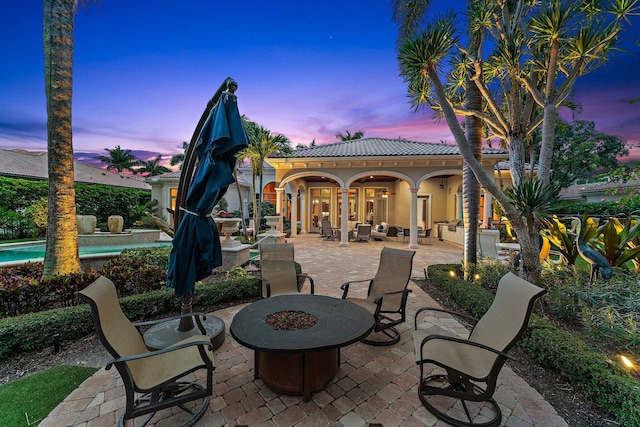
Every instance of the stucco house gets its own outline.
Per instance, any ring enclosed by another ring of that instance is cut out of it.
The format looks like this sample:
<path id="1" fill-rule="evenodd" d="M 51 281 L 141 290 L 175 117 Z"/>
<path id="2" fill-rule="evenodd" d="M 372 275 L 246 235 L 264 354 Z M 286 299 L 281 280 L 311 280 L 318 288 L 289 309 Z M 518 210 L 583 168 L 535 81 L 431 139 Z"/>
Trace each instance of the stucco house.
<path id="1" fill-rule="evenodd" d="M 418 229 L 433 229 L 432 235 L 462 245 L 463 230 L 460 224 L 454 231 L 438 224 L 458 223 L 462 217 L 462 169 L 463 161 L 457 146 L 439 143 L 426 143 L 400 139 L 364 138 L 354 140 L 297 149 L 289 156 L 273 156 L 265 159 L 263 199 L 276 204 L 276 211 L 299 226 L 300 233 L 320 233 L 321 221 L 326 220 L 341 231 L 341 246 L 349 246 L 348 231 L 358 222 L 375 225 L 386 223 L 410 229 L 409 247 L 418 248 Z M 147 178 L 152 188 L 152 198 L 159 201 L 159 211 L 169 223 L 172 219 L 166 208 L 174 209 L 180 175 L 180 171 Z M 495 169 L 497 164 L 508 160 L 508 152 L 502 149 L 484 148 L 482 162 L 486 171 L 497 179 Z M 252 201 L 251 168 L 246 165 L 238 168 L 242 198 Z M 487 224 L 493 217 L 491 195 L 483 192 L 481 202 L 481 215 L 483 224 Z M 232 183 L 226 196 L 230 211 L 240 209 L 237 191 Z M 510 178 L 507 170 L 502 173 L 507 182 Z M 297 228 L 292 226 L 292 238 L 297 234 Z"/>
<path id="2" fill-rule="evenodd" d="M 601 202 L 616 201 L 620 199 L 637 193 L 637 189 L 640 188 L 640 179 L 633 179 L 625 182 L 617 181 L 606 181 L 580 184 L 576 184 L 561 190 L 559 196 L 561 200 L 580 202 Z"/>
<path id="3" fill-rule="evenodd" d="M 410 229 L 409 248 L 417 248 L 418 228 L 437 230 L 436 224 L 462 219 L 462 157 L 457 146 L 440 143 L 426 143 L 400 139 L 364 138 L 354 140 L 297 149 L 289 156 L 273 156 L 266 159 L 275 171 L 274 182 L 277 212 L 300 224 L 300 233 L 319 232 L 321 220 L 327 220 L 341 231 L 341 246 L 348 246 L 348 231 L 355 222 L 377 224 L 386 223 Z M 484 147 L 482 163 L 487 173 L 495 177 L 495 165 L 508 159 L 508 151 Z M 485 225 L 492 218 L 491 195 L 487 192 L 481 199 L 481 217 Z M 454 235 L 447 239 L 461 243 L 462 227 Z M 294 227 L 292 237 L 297 233 Z"/>
<path id="4" fill-rule="evenodd" d="M 151 200 L 158 200 L 158 215 L 162 217 L 168 224 L 173 224 L 173 217 L 168 209 L 175 210 L 180 176 L 182 171 L 175 171 L 146 178 L 146 182 L 151 188 Z M 251 185 L 246 181 L 246 177 L 239 171 L 237 185 L 239 186 L 242 199 L 242 203 L 239 199 L 237 187 L 235 183 L 230 185 L 224 198 L 228 204 L 228 212 L 239 210 L 246 199 L 248 204 L 253 200 L 251 190 Z"/>

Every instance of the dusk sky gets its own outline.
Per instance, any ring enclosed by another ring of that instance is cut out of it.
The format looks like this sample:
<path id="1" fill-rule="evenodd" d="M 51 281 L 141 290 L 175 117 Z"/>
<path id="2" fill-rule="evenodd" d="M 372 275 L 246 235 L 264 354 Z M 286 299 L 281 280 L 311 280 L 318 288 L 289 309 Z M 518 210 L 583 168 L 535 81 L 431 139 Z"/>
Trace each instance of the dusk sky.
<path id="1" fill-rule="evenodd" d="M 395 49 L 396 29 L 388 0 L 294 2 L 288 1 L 235 1 L 103 0 L 98 8 L 89 0 L 87 10 L 80 10 L 75 19 L 74 89 L 73 96 L 73 144 L 78 158 L 95 156 L 116 145 L 133 150 L 145 161 L 160 153 L 167 158 L 182 151 L 182 141 L 189 141 L 206 104 L 227 75 L 238 81 L 238 104 L 241 113 L 271 130 L 291 138 L 293 145 L 335 142 L 337 132 L 364 130 L 366 137 L 401 138 L 426 142 L 455 142 L 445 123 L 436 123 L 428 110 L 413 111 L 407 102 L 406 88 L 399 74 Z M 0 16 L 1 57 L 0 70 L 0 148 L 45 151 L 47 146 L 42 30 L 42 2 L 37 0 L 5 1 Z M 631 52 L 618 52 L 606 66 L 579 80 L 573 97 L 583 104 L 583 113 L 575 118 L 595 121 L 599 131 L 624 137 L 632 148 L 640 146 L 640 102 L 629 105 L 627 101 L 640 97 L 640 17 L 633 17 L 633 27 L 624 34 Z M 640 158 L 640 148 L 633 148 L 634 158 Z"/>

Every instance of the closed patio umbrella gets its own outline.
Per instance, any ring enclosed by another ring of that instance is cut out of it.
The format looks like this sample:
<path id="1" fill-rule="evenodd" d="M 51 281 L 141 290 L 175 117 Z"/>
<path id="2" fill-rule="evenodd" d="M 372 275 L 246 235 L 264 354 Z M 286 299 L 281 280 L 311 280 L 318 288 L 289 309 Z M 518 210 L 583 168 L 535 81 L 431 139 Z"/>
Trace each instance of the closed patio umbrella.
<path id="1" fill-rule="evenodd" d="M 181 219 L 175 233 L 169 263 L 167 286 L 174 289 L 176 295 L 181 297 L 193 292 L 196 281 L 201 280 L 211 274 L 212 270 L 222 264 L 222 252 L 217 227 L 210 214 L 215 206 L 225 194 L 229 185 L 234 182 L 233 168 L 236 162 L 235 154 L 248 146 L 248 140 L 237 105 L 237 99 L 233 92 L 238 87 L 232 79 L 227 79 L 227 90 L 221 94 L 218 102 L 212 109 L 197 138 L 194 149 L 198 161 L 189 186 L 184 206 L 179 206 Z"/>

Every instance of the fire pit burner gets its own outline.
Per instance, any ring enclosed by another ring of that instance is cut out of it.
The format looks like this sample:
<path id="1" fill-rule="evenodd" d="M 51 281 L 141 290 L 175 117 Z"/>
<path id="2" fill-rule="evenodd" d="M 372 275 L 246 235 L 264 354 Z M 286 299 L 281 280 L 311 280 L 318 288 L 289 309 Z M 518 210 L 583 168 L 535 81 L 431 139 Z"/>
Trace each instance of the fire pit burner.
<path id="1" fill-rule="evenodd" d="M 266 323 L 275 330 L 290 331 L 305 330 L 315 325 L 319 321 L 314 315 L 300 311 L 280 311 L 275 313 L 271 314 L 266 317 Z"/>

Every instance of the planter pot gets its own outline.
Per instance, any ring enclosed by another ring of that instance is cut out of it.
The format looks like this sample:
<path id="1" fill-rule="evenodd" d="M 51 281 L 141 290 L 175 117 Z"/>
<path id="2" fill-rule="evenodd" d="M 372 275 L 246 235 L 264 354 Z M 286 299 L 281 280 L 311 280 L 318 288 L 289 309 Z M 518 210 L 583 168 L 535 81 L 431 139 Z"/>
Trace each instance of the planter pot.
<path id="1" fill-rule="evenodd" d="M 113 215 L 108 217 L 108 228 L 110 233 L 113 234 L 118 234 L 122 233 L 123 229 L 124 221 L 122 216 L 118 215 Z"/>
<path id="2" fill-rule="evenodd" d="M 241 244 L 230 235 L 239 231 L 239 226 L 240 218 L 214 218 L 214 221 L 218 227 L 219 231 L 224 235 L 224 238 L 221 238 L 221 244 L 224 246 L 233 246 Z"/>
<path id="3" fill-rule="evenodd" d="M 95 231 L 97 220 L 95 216 L 91 215 L 76 215 L 77 225 L 78 234 L 82 235 L 93 234 Z"/>

